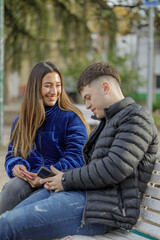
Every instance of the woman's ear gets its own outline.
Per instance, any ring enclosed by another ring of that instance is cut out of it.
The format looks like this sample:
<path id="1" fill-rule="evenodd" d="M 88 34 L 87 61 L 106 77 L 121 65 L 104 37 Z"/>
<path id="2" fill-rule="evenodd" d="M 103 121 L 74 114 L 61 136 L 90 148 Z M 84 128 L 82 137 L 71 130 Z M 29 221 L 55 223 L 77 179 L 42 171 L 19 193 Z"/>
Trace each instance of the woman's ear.
<path id="1" fill-rule="evenodd" d="M 107 81 L 103 81 L 105 82 L 102 82 L 102 86 L 104 91 L 104 94 L 107 95 L 110 90 L 110 85 Z"/>

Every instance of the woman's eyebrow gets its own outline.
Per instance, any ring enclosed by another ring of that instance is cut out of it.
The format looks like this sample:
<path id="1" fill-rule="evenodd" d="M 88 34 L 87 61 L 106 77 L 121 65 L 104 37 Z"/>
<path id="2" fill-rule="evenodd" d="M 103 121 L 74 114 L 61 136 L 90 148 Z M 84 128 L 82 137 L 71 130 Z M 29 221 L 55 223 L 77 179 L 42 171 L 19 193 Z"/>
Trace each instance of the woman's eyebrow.
<path id="1" fill-rule="evenodd" d="M 51 84 L 51 82 L 47 82 L 43 83 L 43 85 L 47 84 Z"/>

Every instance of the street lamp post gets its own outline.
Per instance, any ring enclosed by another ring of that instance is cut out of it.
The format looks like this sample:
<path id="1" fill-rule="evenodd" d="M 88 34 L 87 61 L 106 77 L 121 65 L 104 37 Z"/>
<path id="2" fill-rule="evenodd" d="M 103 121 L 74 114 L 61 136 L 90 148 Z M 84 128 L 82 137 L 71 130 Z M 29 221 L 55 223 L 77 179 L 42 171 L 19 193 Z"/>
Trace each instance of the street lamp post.
<path id="1" fill-rule="evenodd" d="M 148 110 L 152 113 L 153 91 L 153 72 L 154 50 L 154 7 L 157 7 L 158 3 L 158 0 L 144 0 L 144 5 L 149 8 L 149 28 L 148 45 L 148 76 L 147 93 L 147 106 Z"/>
<path id="2" fill-rule="evenodd" d="M 4 94 L 3 90 L 4 86 L 4 0 L 0 0 L 0 144 L 4 143 L 3 142 L 3 133 L 4 117 L 3 105 L 4 101 Z"/>
<path id="3" fill-rule="evenodd" d="M 148 83 L 147 106 L 148 110 L 152 113 L 152 109 L 153 95 L 153 65 L 154 57 L 153 59 L 154 53 L 154 12 L 152 7 L 150 7 L 149 10 L 149 29 L 148 46 Z"/>

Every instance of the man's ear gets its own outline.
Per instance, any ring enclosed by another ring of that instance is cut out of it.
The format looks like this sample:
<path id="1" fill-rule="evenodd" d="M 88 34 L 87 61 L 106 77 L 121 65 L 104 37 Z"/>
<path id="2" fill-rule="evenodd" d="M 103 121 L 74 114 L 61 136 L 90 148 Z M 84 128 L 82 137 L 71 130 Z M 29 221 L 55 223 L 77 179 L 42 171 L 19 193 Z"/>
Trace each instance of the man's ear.
<path id="1" fill-rule="evenodd" d="M 102 87 L 104 91 L 105 95 L 107 95 L 110 90 L 110 85 L 107 81 L 103 81 L 105 82 L 102 82 Z"/>

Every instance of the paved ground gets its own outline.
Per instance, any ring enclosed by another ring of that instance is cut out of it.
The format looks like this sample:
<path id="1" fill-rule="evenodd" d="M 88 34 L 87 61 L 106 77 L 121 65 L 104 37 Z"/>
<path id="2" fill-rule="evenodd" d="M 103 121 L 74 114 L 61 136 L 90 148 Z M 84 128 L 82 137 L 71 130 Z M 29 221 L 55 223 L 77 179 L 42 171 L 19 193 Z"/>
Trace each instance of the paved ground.
<path id="1" fill-rule="evenodd" d="M 0 147 L 0 191 L 1 191 L 3 186 L 8 179 L 9 179 L 5 171 L 4 166 L 4 161 L 6 153 L 7 152 L 6 147 L 4 148 Z"/>
<path id="2" fill-rule="evenodd" d="M 4 107 L 4 113 L 5 111 L 4 117 L 5 121 L 4 128 L 3 141 L 3 145 L 0 146 L 0 191 L 1 191 L 3 186 L 9 179 L 5 171 L 4 166 L 5 156 L 7 152 L 7 147 L 10 135 L 11 125 L 13 119 L 17 114 L 19 111 L 20 106 L 20 102 L 13 102 L 9 105 Z M 97 124 L 98 122 L 99 121 L 91 120 L 90 117 L 91 113 L 87 110 L 85 110 L 85 107 L 81 105 L 77 105 L 83 113 L 86 118 L 87 119 L 89 124 Z M 159 153 L 160 151 L 160 142 L 159 144 Z M 159 132 L 159 140 L 160 138 L 160 130 Z"/>
<path id="3" fill-rule="evenodd" d="M 11 126 L 13 119 L 17 114 L 19 111 L 20 106 L 20 102 L 18 101 L 19 102 L 15 101 L 17 102 L 13 102 L 7 106 L 4 106 L 4 121 L 3 138 L 3 145 L 0 145 L 0 191 L 1 191 L 3 186 L 9 179 L 4 168 L 4 164 L 5 158 L 7 152 L 7 148 L 10 136 Z"/>
<path id="4" fill-rule="evenodd" d="M 8 126 L 5 126 L 4 129 L 4 145 L 2 146 L 0 146 L 0 192 L 5 182 L 9 179 L 5 171 L 4 166 L 5 157 L 7 152 L 7 147 L 10 134 L 10 128 L 12 127 Z"/>

